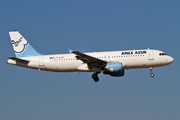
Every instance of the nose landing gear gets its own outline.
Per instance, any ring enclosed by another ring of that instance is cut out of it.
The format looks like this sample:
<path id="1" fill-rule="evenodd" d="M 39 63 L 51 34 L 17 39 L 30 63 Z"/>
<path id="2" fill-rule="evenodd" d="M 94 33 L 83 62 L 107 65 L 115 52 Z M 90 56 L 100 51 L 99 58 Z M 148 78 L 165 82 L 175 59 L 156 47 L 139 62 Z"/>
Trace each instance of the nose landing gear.
<path id="1" fill-rule="evenodd" d="M 153 69 L 152 67 L 148 68 L 150 69 L 150 73 L 151 73 L 150 76 L 153 77 L 154 77 L 154 74 L 152 72 L 153 72 L 152 68 Z"/>

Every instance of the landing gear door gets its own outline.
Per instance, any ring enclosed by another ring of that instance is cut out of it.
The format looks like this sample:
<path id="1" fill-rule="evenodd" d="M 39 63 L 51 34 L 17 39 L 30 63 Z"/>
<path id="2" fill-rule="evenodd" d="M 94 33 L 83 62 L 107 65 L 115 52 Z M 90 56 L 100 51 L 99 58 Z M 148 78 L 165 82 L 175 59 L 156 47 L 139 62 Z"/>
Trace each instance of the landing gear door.
<path id="1" fill-rule="evenodd" d="M 150 50 L 148 50 L 148 60 L 154 60 L 154 52 Z"/>
<path id="2" fill-rule="evenodd" d="M 44 66 L 44 57 L 39 57 L 39 66 Z"/>

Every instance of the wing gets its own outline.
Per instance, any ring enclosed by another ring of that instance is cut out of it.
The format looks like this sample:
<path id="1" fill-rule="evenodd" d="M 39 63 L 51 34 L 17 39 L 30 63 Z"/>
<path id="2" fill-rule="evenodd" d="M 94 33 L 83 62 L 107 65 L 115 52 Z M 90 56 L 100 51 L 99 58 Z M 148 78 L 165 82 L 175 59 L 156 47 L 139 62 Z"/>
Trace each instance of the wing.
<path id="1" fill-rule="evenodd" d="M 86 54 L 82 53 L 78 51 L 73 51 L 71 52 L 75 54 L 77 59 L 83 61 L 85 63 L 89 64 L 90 63 L 94 65 L 95 66 L 101 66 L 107 63 L 106 61 L 96 58 L 92 56 L 90 56 Z"/>

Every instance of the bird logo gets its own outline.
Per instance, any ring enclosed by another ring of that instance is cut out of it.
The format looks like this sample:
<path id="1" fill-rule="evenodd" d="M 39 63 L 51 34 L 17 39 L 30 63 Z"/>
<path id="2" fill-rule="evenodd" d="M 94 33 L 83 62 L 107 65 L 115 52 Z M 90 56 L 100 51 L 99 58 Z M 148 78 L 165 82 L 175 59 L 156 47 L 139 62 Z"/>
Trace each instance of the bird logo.
<path id="1" fill-rule="evenodd" d="M 11 41 L 14 48 L 15 53 L 19 53 L 17 54 L 23 53 L 25 49 L 28 44 L 28 42 L 22 37 L 20 37 L 19 40 L 16 41 L 14 40 Z"/>
<path id="2" fill-rule="evenodd" d="M 22 36 L 17 42 L 13 40 L 11 41 L 13 45 L 14 44 L 16 48 L 22 40 Z"/>

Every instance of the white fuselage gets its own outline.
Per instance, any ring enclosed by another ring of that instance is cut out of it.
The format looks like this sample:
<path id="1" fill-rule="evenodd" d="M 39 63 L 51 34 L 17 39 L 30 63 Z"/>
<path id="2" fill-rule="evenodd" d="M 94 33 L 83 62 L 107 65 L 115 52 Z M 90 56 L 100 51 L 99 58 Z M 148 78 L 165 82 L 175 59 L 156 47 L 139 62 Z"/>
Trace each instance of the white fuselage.
<path id="1" fill-rule="evenodd" d="M 164 52 L 157 50 L 153 50 L 145 49 L 143 50 L 135 50 L 119 51 L 107 52 L 103 52 L 83 53 L 85 54 L 106 61 L 108 62 L 106 63 L 115 62 L 121 62 L 122 64 L 122 69 L 129 69 L 142 68 L 157 67 L 167 65 L 173 62 L 174 60 L 173 58 L 167 55 L 161 55 L 159 54 Z M 82 61 L 77 59 L 75 54 L 57 54 L 53 55 L 40 55 L 42 56 L 25 57 L 20 59 L 28 60 L 30 62 L 26 63 L 17 62 L 13 60 L 11 60 L 11 59 L 7 61 L 7 63 L 19 66 L 25 67 L 42 70 L 48 71 L 61 72 L 74 72 L 78 71 L 87 72 L 93 72 L 94 70 L 88 68 L 87 64 L 82 62 Z M 99 69 L 98 71 L 104 71 L 100 69 Z"/>

